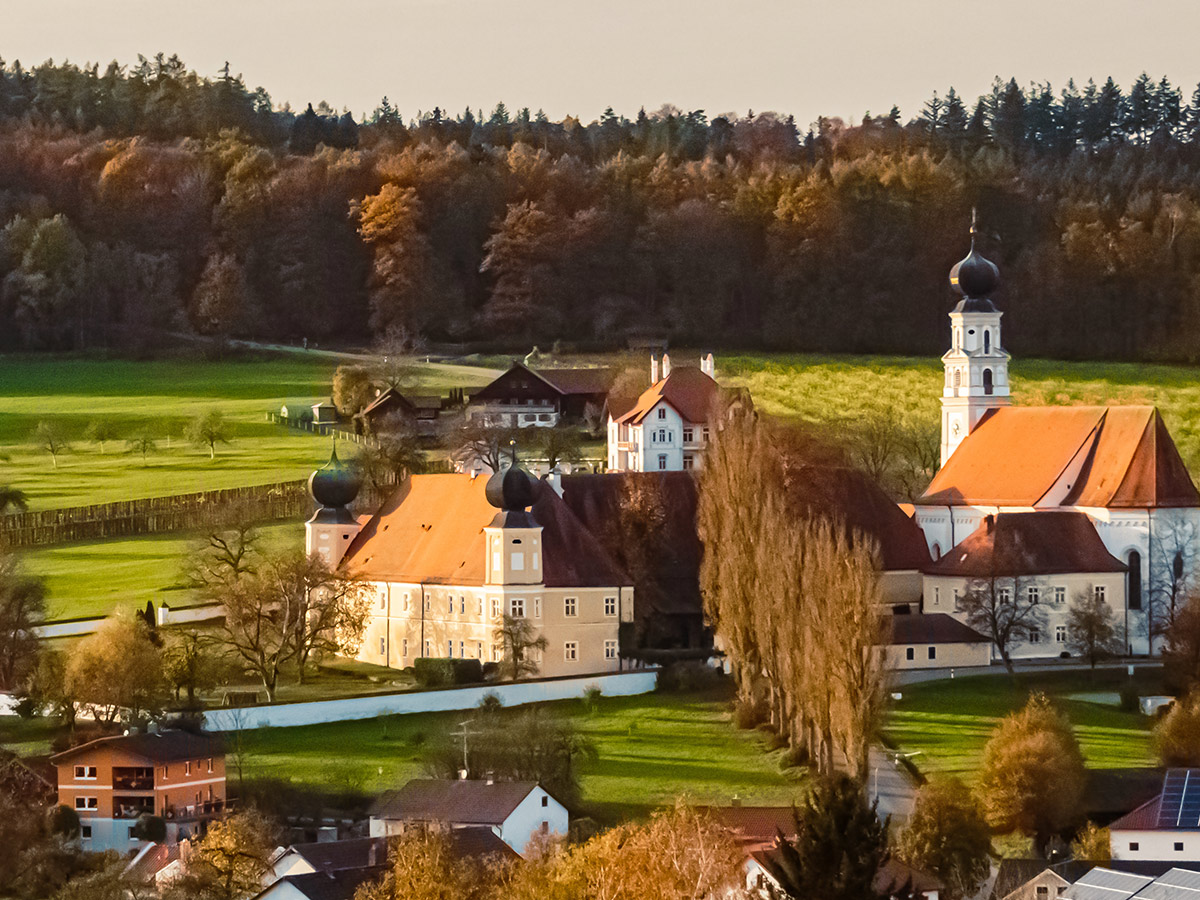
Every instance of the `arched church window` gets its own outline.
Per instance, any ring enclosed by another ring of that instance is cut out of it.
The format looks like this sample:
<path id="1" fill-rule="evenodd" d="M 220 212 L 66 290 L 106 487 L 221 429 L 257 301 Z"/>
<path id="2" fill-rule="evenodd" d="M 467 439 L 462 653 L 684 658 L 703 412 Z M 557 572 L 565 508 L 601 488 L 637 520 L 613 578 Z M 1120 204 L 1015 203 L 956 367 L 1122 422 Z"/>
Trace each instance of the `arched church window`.
<path id="1" fill-rule="evenodd" d="M 993 395 L 993 374 L 991 369 L 983 369 L 983 386 L 985 395 Z"/>
<path id="2" fill-rule="evenodd" d="M 1128 608 L 1132 610 L 1138 610 L 1142 608 L 1141 564 L 1140 553 L 1136 550 L 1130 550 L 1127 556 L 1127 598 Z"/>
<path id="3" fill-rule="evenodd" d="M 934 561 L 938 561 L 941 557 L 942 554 L 940 546 L 936 541 L 932 548 L 932 557 Z"/>
<path id="4" fill-rule="evenodd" d="M 990 330 L 985 330 L 984 332 L 983 345 L 984 353 L 990 353 Z"/>

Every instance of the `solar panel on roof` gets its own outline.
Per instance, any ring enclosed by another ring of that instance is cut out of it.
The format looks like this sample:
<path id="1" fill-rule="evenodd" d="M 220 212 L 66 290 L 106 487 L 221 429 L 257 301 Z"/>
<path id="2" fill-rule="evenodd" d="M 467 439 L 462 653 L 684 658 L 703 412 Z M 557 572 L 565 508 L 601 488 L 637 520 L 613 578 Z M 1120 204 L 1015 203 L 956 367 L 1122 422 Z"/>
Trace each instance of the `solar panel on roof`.
<path id="1" fill-rule="evenodd" d="M 1157 823 L 1158 828 L 1167 829 L 1200 827 L 1200 769 L 1173 769 L 1168 771 L 1164 779 Z"/>

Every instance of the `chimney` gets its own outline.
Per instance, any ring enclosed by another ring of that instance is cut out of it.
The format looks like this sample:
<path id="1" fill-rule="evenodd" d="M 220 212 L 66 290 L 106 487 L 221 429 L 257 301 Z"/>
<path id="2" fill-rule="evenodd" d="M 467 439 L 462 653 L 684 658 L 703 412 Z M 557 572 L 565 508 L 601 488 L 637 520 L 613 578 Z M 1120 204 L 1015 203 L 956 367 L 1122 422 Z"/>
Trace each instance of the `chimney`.
<path id="1" fill-rule="evenodd" d="M 657 351 L 651 350 L 651 373 L 650 378 L 651 386 L 659 381 L 659 360 Z"/>
<path id="2" fill-rule="evenodd" d="M 378 857 L 377 853 L 378 849 L 377 842 L 373 840 L 369 843 L 368 854 L 368 867 L 375 867 L 378 863 Z"/>
<path id="3" fill-rule="evenodd" d="M 742 806 L 742 799 L 739 794 L 735 794 L 731 800 L 731 807 L 738 808 Z"/>
<path id="4" fill-rule="evenodd" d="M 700 365 L 701 371 L 715 380 L 715 361 L 712 352 L 709 352 L 702 356 Z"/>
<path id="5" fill-rule="evenodd" d="M 494 772 L 488 771 L 485 775 L 485 784 L 490 786 L 495 784 L 495 779 Z"/>
<path id="6" fill-rule="evenodd" d="M 544 478 L 549 485 L 560 497 L 563 495 L 562 478 L 562 471 L 557 464 Z"/>
<path id="7" fill-rule="evenodd" d="M 670 376 L 671 366 L 670 359 L 668 353 L 664 352 L 662 356 L 662 378 L 665 379 Z"/>
<path id="8" fill-rule="evenodd" d="M 995 516 L 991 514 L 985 515 L 985 519 L 986 533 L 991 534 L 993 530 L 995 522 Z"/>

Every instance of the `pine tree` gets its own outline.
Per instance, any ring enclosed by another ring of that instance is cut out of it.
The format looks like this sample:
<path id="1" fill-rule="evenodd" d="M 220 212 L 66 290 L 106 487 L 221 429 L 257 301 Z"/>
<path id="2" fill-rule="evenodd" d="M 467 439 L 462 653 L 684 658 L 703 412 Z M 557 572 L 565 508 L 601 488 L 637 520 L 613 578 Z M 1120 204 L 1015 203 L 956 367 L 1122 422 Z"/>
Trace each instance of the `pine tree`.
<path id="1" fill-rule="evenodd" d="M 1154 104 L 1155 122 L 1153 138 L 1159 141 L 1168 141 L 1173 139 L 1179 134 L 1183 121 L 1182 93 L 1171 84 L 1165 75 L 1157 84 L 1154 94 Z"/>
<path id="2" fill-rule="evenodd" d="M 1124 133 L 1135 138 L 1138 145 L 1144 144 L 1149 133 L 1153 130 L 1155 123 L 1154 96 L 1154 84 L 1144 71 L 1135 82 L 1131 89 L 1120 120 Z"/>
<path id="3" fill-rule="evenodd" d="M 953 138 L 960 138 L 966 132 L 968 125 L 968 117 L 963 102 L 952 86 L 946 95 L 942 117 L 943 131 Z"/>
<path id="4" fill-rule="evenodd" d="M 1121 126 L 1124 114 L 1125 100 L 1120 89 L 1109 76 L 1099 93 L 1096 104 L 1098 120 L 1103 141 L 1111 144 L 1119 141 L 1123 134 Z"/>
<path id="5" fill-rule="evenodd" d="M 926 102 L 919 117 L 919 121 L 930 136 L 936 135 L 943 125 L 944 104 L 935 91 L 931 99 Z"/>

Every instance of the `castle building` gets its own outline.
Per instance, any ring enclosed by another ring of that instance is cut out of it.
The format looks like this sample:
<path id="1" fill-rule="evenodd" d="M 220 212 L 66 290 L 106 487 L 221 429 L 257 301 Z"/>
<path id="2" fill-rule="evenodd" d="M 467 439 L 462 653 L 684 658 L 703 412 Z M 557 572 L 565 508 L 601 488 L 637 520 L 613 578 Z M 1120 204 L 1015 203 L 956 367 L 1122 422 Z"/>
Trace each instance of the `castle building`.
<path id="1" fill-rule="evenodd" d="M 582 675 L 620 670 L 619 635 L 621 624 L 633 622 L 634 591 L 631 580 L 550 485 L 531 477 L 514 459 L 513 464 L 486 478 L 469 474 L 411 475 L 374 515 L 355 517 L 347 511 L 359 488 L 358 476 L 335 457 L 310 478 L 310 492 L 321 506 L 306 526 L 306 550 L 372 586 L 372 613 L 358 659 L 395 668 L 410 667 L 419 656 L 502 662 L 505 650 L 499 630 L 505 616 L 532 622 L 532 639 L 546 638 L 545 651 L 530 650 L 541 676 Z"/>
<path id="2" fill-rule="evenodd" d="M 950 587 L 939 579 L 965 577 L 963 571 L 980 567 L 993 530 L 1018 536 L 1039 571 L 1015 572 L 1037 589 L 1051 575 L 1051 590 L 1077 591 L 1084 582 L 1106 585 L 1106 598 L 1125 627 L 1130 652 L 1145 653 L 1156 647 L 1153 637 L 1171 615 L 1200 559 L 1200 497 L 1158 410 L 1148 406 L 1106 406 L 1012 407 L 1007 373 L 1009 358 L 1001 338 L 1001 314 L 990 297 L 999 286 L 999 269 L 976 250 L 973 225 L 971 252 L 951 270 L 950 284 L 962 298 L 950 314 L 951 348 L 942 358 L 945 370 L 941 422 L 941 469 L 914 505 L 913 518 L 923 531 L 934 563 L 926 573 L 924 605 L 928 611 L 947 611 L 945 598 L 933 603 L 933 591 Z M 1058 655 L 1062 648 L 1041 634 L 1027 637 L 1017 655 Z M 1055 533 L 1015 514 L 1075 513 L 1079 516 L 1054 521 L 1071 531 Z M 961 546 L 970 560 L 940 562 Z M 1113 561 L 1122 567 L 1117 589 L 1113 589 Z"/>

